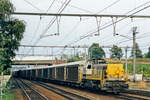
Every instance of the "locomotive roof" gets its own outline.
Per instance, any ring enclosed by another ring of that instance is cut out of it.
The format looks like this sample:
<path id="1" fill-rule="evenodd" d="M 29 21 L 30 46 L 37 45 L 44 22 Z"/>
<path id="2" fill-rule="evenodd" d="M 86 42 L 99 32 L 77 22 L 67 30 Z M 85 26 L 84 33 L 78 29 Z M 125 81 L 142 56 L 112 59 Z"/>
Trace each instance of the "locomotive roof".
<path id="1" fill-rule="evenodd" d="M 24 70 L 28 70 L 37 69 L 41 69 L 52 68 L 57 67 L 68 66 L 72 67 L 69 65 L 83 65 L 87 62 L 85 61 L 78 61 L 76 62 L 67 63 L 56 65 L 52 65 L 44 67 L 42 66 L 43 67 L 34 68 L 22 69 Z"/>

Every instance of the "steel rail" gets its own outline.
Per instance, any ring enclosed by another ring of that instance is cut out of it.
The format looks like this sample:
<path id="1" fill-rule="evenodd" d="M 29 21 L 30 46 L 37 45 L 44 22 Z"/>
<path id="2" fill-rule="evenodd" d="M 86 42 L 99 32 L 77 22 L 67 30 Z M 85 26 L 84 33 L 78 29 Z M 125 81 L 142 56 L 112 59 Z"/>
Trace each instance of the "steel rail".
<path id="1" fill-rule="evenodd" d="M 39 82 L 38 80 L 38 82 L 34 81 L 31 82 L 38 85 L 39 85 L 51 91 L 55 92 L 55 93 L 60 95 L 71 100 L 74 100 L 75 98 L 77 99 L 78 98 L 78 100 L 91 100 L 91 98 L 85 97 L 77 94 L 71 93 L 59 88 L 48 85 L 43 82 Z M 107 93 L 103 93 L 103 95 L 106 95 L 118 98 L 130 100 L 149 100 L 149 97 L 141 95 L 135 94 L 137 95 L 133 94 L 133 95 L 130 93 L 122 93 L 115 95 L 117 94 L 111 94 L 108 92 L 109 93 L 105 92 Z M 92 91 L 97 94 L 98 93 L 99 94 L 97 91 Z M 76 95 L 80 97 L 78 97 L 76 98 Z M 89 92 L 91 92 L 90 90 Z"/>
<path id="2" fill-rule="evenodd" d="M 145 97 L 140 95 L 133 95 L 129 93 L 119 93 L 121 94 L 117 95 L 117 97 L 130 100 L 150 100 L 149 97 Z"/>
<path id="3" fill-rule="evenodd" d="M 35 82 L 32 81 L 32 83 L 39 85 L 51 91 L 55 92 L 55 93 L 64 97 L 70 100 L 91 100 L 91 98 L 81 95 L 75 93 L 69 92 L 65 90 L 55 87 L 48 85 L 42 82 L 37 82 L 33 81 Z"/>
<path id="4" fill-rule="evenodd" d="M 123 91 L 125 93 L 133 94 L 137 95 L 150 97 L 150 91 L 142 90 L 131 89 L 128 89 Z"/>
<path id="5" fill-rule="evenodd" d="M 27 87 L 28 88 L 36 94 L 43 98 L 42 100 L 44 99 L 45 100 L 51 100 L 49 99 L 45 96 L 36 90 L 34 89 L 25 82 L 24 81 L 20 79 L 21 80 L 19 80 L 22 85 L 18 84 L 21 86 L 23 90 L 26 94 L 29 99 L 29 100 L 33 100 L 31 98 L 31 94 L 29 97 L 29 94 L 25 91 L 25 87 Z M 25 86 L 24 88 L 22 87 Z M 40 99 L 40 98 L 39 97 L 39 99 Z"/>
<path id="6" fill-rule="evenodd" d="M 31 100 L 30 96 L 28 94 L 25 90 L 22 85 L 20 85 L 18 81 L 15 79 L 15 80 L 17 84 L 21 89 L 25 95 L 28 99 L 29 100 Z"/>
<path id="7" fill-rule="evenodd" d="M 109 93 L 104 94 L 110 96 L 111 96 L 123 99 L 132 100 L 150 100 L 148 98 L 150 97 L 140 96 L 142 95 L 137 95 L 137 96 L 133 94 L 134 95 L 127 93 L 123 93 L 117 94 L 119 95 L 113 94 L 113 95 Z M 53 92 L 57 93 L 57 92 L 52 90 L 51 88 L 53 88 L 55 90 L 60 89 L 46 84 L 43 82 L 36 82 L 34 81 L 33 83 L 37 84 L 43 87 L 53 91 Z M 70 98 L 72 96 L 75 94 L 72 95 L 72 93 L 71 95 L 69 91 L 69 97 L 69 98 L 68 97 L 68 96 L 65 95 L 65 96 L 61 93 L 65 93 L 68 91 L 61 90 L 59 90 L 63 92 L 59 93 L 58 94 L 63 96 L 68 98 L 68 99 L 72 99 L 71 100 L 74 98 Z M 89 100 L 89 98 L 88 98 L 84 100 Z M 83 100 L 83 99 L 84 98 L 80 99 Z M 97 93 L 96 91 L 95 93 Z M 80 94 L 79 96 L 81 96 Z"/>
<path id="8" fill-rule="evenodd" d="M 25 82 L 22 80 L 21 79 L 22 83 L 23 83 L 32 90 L 38 94 L 46 100 L 50 100 L 48 98 L 33 88 Z"/>

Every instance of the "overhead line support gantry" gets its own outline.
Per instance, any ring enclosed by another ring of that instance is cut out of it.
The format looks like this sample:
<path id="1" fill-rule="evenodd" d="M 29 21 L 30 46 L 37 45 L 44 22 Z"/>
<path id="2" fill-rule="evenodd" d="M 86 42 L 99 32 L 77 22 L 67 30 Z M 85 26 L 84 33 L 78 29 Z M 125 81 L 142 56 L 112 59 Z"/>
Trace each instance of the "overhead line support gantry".
<path id="1" fill-rule="evenodd" d="M 66 16 L 71 17 L 122 17 L 137 18 L 150 18 L 150 15 L 122 15 L 108 14 L 67 14 L 63 13 L 65 14 L 51 13 L 38 13 L 24 12 L 13 12 L 12 15 L 23 15 L 38 16 L 64 16 L 68 17 Z"/>
<path id="2" fill-rule="evenodd" d="M 79 46 L 81 45 L 77 46 L 66 46 L 68 45 L 64 46 L 44 46 L 40 45 L 42 46 L 38 45 L 39 46 L 35 45 L 20 45 L 20 47 L 37 47 L 50 48 L 90 48 L 87 46 Z M 103 48 L 112 48 L 114 46 L 100 46 Z M 132 47 L 124 46 L 122 46 L 120 47 L 118 48 L 130 48 Z"/>

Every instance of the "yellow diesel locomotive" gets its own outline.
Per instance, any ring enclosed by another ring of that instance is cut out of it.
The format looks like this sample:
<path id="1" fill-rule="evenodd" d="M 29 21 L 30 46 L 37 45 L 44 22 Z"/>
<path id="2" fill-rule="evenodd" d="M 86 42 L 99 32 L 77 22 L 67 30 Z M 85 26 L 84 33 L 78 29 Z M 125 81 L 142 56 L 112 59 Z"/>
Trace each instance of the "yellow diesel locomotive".
<path id="1" fill-rule="evenodd" d="M 123 64 L 91 64 L 93 63 L 89 64 L 88 63 L 87 67 L 83 68 L 83 72 L 82 83 L 81 81 L 82 85 L 82 86 L 92 88 L 98 89 L 105 90 L 113 92 L 119 92 L 124 89 L 128 88 L 128 84 L 126 83 L 125 78 L 123 66 Z"/>

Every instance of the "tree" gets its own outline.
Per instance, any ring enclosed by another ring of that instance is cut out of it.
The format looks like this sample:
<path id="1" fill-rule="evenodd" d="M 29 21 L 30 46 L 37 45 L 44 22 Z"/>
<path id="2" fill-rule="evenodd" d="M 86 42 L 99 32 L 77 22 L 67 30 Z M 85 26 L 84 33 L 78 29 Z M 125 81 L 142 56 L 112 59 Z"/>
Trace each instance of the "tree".
<path id="1" fill-rule="evenodd" d="M 142 58 L 143 57 L 142 52 L 139 47 L 137 43 L 136 44 L 136 58 Z M 132 58 L 133 56 L 133 49 L 132 47 L 131 56 Z"/>
<path id="2" fill-rule="evenodd" d="M 145 56 L 146 58 L 150 58 L 150 46 L 148 49 L 148 53 L 145 54 Z"/>
<path id="3" fill-rule="evenodd" d="M 62 54 L 61 59 L 62 60 L 67 60 L 68 58 L 69 57 L 65 54 Z"/>
<path id="4" fill-rule="evenodd" d="M 15 11 L 14 10 L 14 6 L 13 8 L 12 2 L 11 4 L 9 0 L 0 0 L 0 16 L 1 14 L 0 18 L 1 22 L 3 20 L 9 19 L 10 17 L 11 12 Z"/>
<path id="5" fill-rule="evenodd" d="M 111 53 L 110 57 L 113 58 L 118 58 L 119 59 L 123 56 L 122 49 L 115 45 L 113 45 L 113 46 L 110 50 Z"/>
<path id="6" fill-rule="evenodd" d="M 81 57 L 79 57 L 79 53 L 76 53 L 76 55 L 70 58 L 69 58 L 67 62 L 71 62 L 80 61 L 84 59 Z"/>
<path id="7" fill-rule="evenodd" d="M 11 14 L 14 10 L 14 8 L 12 4 L 9 0 L 0 0 L 0 31 L 1 29 L 0 34 L 0 68 L 2 71 L 7 69 L 7 68 L 11 67 L 12 61 L 12 60 L 15 56 L 15 51 L 17 51 L 20 44 L 21 39 L 23 38 L 23 34 L 25 30 L 25 24 L 24 22 L 17 19 L 15 19 L 10 16 Z"/>
<path id="8" fill-rule="evenodd" d="M 93 43 L 89 48 L 88 50 L 90 58 L 90 60 L 94 59 L 99 60 L 97 59 L 101 59 L 105 57 L 105 53 L 103 49 L 101 47 L 100 48 L 98 43 Z"/>

